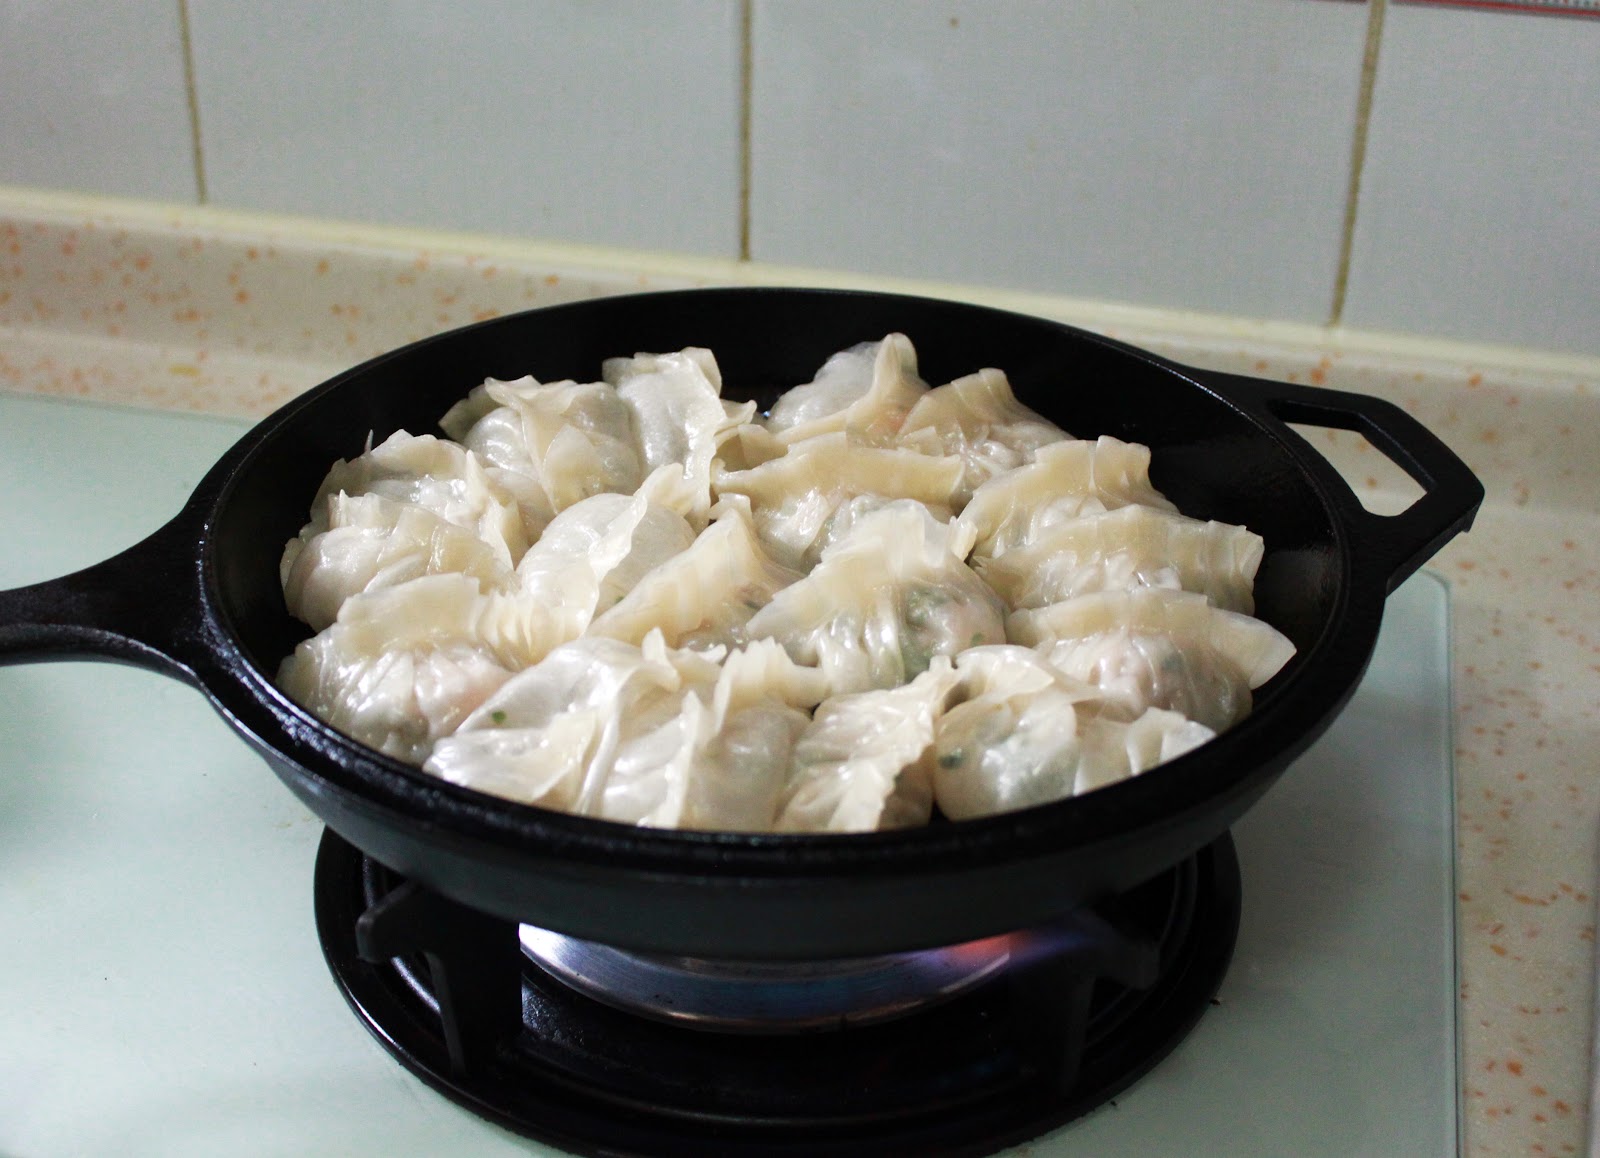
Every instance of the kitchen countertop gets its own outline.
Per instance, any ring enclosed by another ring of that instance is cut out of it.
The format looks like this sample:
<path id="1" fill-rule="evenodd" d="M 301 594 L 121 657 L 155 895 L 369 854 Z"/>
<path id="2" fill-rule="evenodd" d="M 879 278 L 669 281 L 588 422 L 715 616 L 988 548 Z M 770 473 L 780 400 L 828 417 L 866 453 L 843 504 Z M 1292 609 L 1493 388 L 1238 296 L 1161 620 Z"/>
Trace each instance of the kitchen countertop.
<path id="1" fill-rule="evenodd" d="M 434 1094 L 380 1048 L 346 1007 L 322 957 L 309 887 L 321 826 L 198 694 L 155 673 L 107 663 L 58 662 L 0 669 L 0 923 L 10 936 L 0 971 L 0 1153 L 12 1158 L 337 1154 L 341 1157 L 431 1155 L 556 1157 L 565 1151 L 517 1137 Z M 1231 831 L 1243 880 L 1239 936 L 1215 1002 L 1172 1054 L 1102 1110 L 1004 1154 L 1017 1158 L 1109 1153 L 1257 1158 L 1457 1154 L 1454 884 L 1446 587 L 1432 574 L 1420 574 L 1393 593 L 1368 674 L 1336 722 Z M 107 557 L 169 516 L 215 459 L 247 429 L 249 420 L 0 394 L 0 527 L 0 588 L 48 578 Z M 1254 1098 L 1274 1111 L 1241 1121 L 1236 1108 Z M 157 472 L 127 447 L 161 448 Z"/>
<path id="2" fill-rule="evenodd" d="M 1237 321 L 960 287 L 863 279 L 841 274 L 362 227 L 0 189 L 0 390 L 81 398 L 92 404 L 176 409 L 253 418 L 344 367 L 430 332 L 541 304 L 646 288 L 758 282 L 869 286 L 968 298 L 1070 321 L 1198 365 L 1373 394 L 1403 405 L 1454 447 L 1484 481 L 1489 494 L 1473 532 L 1449 545 L 1429 566 L 1452 586 L 1464 1151 L 1471 1156 L 1579 1153 L 1586 1141 L 1599 784 L 1594 753 L 1600 740 L 1600 626 L 1593 615 L 1600 576 L 1600 360 L 1345 331 Z M 1319 430 L 1309 434 L 1375 510 L 1393 510 L 1404 504 L 1409 481 L 1355 435 Z"/>

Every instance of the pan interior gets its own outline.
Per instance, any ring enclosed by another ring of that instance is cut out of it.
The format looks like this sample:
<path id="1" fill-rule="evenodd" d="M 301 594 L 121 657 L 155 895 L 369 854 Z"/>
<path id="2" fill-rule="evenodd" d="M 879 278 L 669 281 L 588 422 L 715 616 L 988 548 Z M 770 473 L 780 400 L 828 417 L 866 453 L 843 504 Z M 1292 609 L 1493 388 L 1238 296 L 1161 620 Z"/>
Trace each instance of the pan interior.
<path id="1" fill-rule="evenodd" d="M 1336 512 L 1281 430 L 1152 357 L 1049 321 L 946 301 L 830 291 L 740 288 L 599 299 L 507 317 L 438 336 L 360 366 L 292 402 L 253 431 L 210 475 L 196 501 L 211 504 L 205 554 L 222 677 L 209 690 L 308 807 L 349 841 L 408 878 L 483 910 L 580 937 L 648 951 L 794 960 L 945 945 L 1030 925 L 1082 902 L 1136 885 L 1216 838 L 1267 786 L 1352 689 L 1360 664 L 1329 660 L 1338 648 L 1349 562 Z M 727 397 L 769 403 L 786 388 L 808 381 L 834 351 L 902 332 L 917 347 L 921 377 L 935 385 L 992 365 L 1006 371 L 1019 399 L 1078 438 L 1110 435 L 1152 447 L 1152 481 L 1188 514 L 1250 526 L 1268 545 L 1257 583 L 1257 613 L 1291 637 L 1301 653 L 1257 698 L 1257 717 L 1179 762 L 1081 798 L 981 820 L 854 836 L 696 833 L 635 828 L 518 805 L 449 785 L 343 739 L 261 688 L 308 630 L 287 615 L 277 573 L 283 546 L 306 522 L 309 504 L 330 465 L 399 430 L 436 434 L 439 416 L 486 378 L 594 381 L 607 357 L 703 345 L 717 356 Z"/>
<path id="2" fill-rule="evenodd" d="M 1343 576 L 1330 514 L 1283 443 L 1253 420 L 1165 366 L 1055 323 L 950 302 L 820 291 L 742 290 L 602 299 L 517 315 L 442 335 L 361 366 L 284 408 L 275 418 L 216 513 L 211 535 L 222 613 L 250 663 L 268 677 L 307 630 L 287 615 L 277 580 L 282 545 L 305 523 L 311 499 L 330 465 L 399 430 L 439 434 L 438 418 L 485 378 L 594 381 L 605 357 L 699 345 L 712 349 L 724 374 L 724 396 L 768 406 L 781 391 L 808 380 L 831 352 L 899 330 L 912 338 L 923 379 L 935 385 L 991 365 L 1006 371 L 1019 399 L 1078 438 L 1106 434 L 1152 447 L 1151 480 L 1187 514 L 1247 525 L 1265 538 L 1268 550 L 1258 580 L 1259 615 L 1287 634 L 1304 654 L 1325 627 Z"/>
<path id="3" fill-rule="evenodd" d="M 299 398 L 259 426 L 216 471 L 219 488 L 207 547 L 216 617 L 229 641 L 224 710 L 261 720 L 256 740 L 290 786 L 325 817 L 337 806 L 402 812 L 431 835 L 442 822 L 473 844 L 490 832 L 521 850 L 555 840 L 603 859 L 619 854 L 677 865 L 686 848 L 722 873 L 747 852 L 764 872 L 796 873 L 807 856 L 831 866 L 840 837 L 645 832 L 519 806 L 448 785 L 343 739 L 263 688 L 308 630 L 286 612 L 277 569 L 284 544 L 304 525 L 312 498 L 331 464 L 397 431 L 439 433 L 438 418 L 486 378 L 593 381 L 606 357 L 700 346 L 712 349 L 724 377 L 724 396 L 769 405 L 784 390 L 809 380 L 831 353 L 896 331 L 908 335 L 917 350 L 921 377 L 936 385 L 990 366 L 1005 370 L 1019 399 L 1078 438 L 1110 435 L 1152 447 L 1151 481 L 1189 515 L 1249 526 L 1268 546 L 1257 580 L 1257 613 L 1295 642 L 1299 655 L 1257 696 L 1257 712 L 1290 681 L 1339 619 L 1348 562 L 1334 516 L 1281 432 L 1153 357 L 1050 321 L 943 300 L 816 290 L 740 289 L 683 292 L 598 299 L 516 315 L 440 335 L 363 364 Z M 1202 768 L 1191 761 L 1180 783 L 1160 774 L 1139 777 L 1059 808 L 1050 844 L 1098 842 L 1156 824 L 1177 849 L 1218 832 L 1186 829 L 1204 812 L 1220 817 L 1258 794 L 1287 761 L 1274 755 L 1316 724 L 1325 709 L 1307 704 L 1268 729 L 1240 727 Z M 850 858 L 884 855 L 945 863 L 935 828 L 851 838 Z M 963 856 L 1005 856 L 1026 813 L 954 825 Z M 372 831 L 390 832 L 393 819 L 383 819 Z M 239 677 L 259 691 L 241 694 Z"/>

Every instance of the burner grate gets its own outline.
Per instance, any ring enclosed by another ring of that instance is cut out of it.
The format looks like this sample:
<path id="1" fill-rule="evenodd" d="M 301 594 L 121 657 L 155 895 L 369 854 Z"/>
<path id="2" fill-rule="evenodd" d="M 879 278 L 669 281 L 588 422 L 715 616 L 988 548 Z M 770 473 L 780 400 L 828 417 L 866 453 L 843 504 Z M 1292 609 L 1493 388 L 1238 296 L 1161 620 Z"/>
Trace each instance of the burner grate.
<path id="1" fill-rule="evenodd" d="M 323 837 L 316 868 L 316 912 L 326 958 L 348 1002 L 387 1050 L 428 1084 L 471 1110 L 519 1132 L 578 1154 L 619 1156 L 980 1155 L 1035 1137 L 1093 1109 L 1145 1074 L 1189 1032 L 1214 996 L 1231 955 L 1239 918 L 1239 868 L 1228 836 L 1130 894 L 1016 938 L 1008 961 L 965 988 L 904 1016 L 820 1032 L 714 1032 L 614 1008 L 527 959 L 519 926 L 457 905 L 393 874 L 330 832 Z"/>

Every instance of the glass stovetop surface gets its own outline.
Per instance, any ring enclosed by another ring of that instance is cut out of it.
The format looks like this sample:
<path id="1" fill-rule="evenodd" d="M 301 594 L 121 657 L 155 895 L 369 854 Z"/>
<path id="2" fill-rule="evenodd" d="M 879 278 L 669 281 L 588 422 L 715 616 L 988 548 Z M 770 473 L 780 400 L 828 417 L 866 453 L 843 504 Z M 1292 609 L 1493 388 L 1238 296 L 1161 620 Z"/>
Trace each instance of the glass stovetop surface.
<path id="1" fill-rule="evenodd" d="M 0 668 L 0 1038 L 0 1155 L 11 1158 L 81 1155 L 541 1155 L 557 1153 L 474 1118 L 402 1071 L 354 1019 L 330 979 L 313 931 L 310 875 L 320 827 L 193 691 L 155 674 L 108 664 L 65 663 Z M 1447 591 L 1425 573 L 1392 596 L 1371 671 L 1344 714 L 1235 830 L 1244 882 L 1243 926 L 1234 964 L 1213 1007 L 1189 1040 L 1113 1105 L 1017 1151 L 1031 1155 L 1449 1155 L 1457 1152 L 1453 848 Z M 169 518 L 212 462 L 247 428 L 243 423 L 0 396 L 0 587 L 48 578 L 111 555 Z"/>

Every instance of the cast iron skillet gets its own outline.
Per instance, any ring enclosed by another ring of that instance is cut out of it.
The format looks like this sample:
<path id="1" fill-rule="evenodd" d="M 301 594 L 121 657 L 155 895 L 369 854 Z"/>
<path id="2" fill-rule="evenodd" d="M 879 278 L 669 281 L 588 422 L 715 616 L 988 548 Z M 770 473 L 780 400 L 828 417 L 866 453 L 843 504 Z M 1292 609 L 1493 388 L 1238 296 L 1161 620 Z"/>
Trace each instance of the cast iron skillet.
<path id="1" fill-rule="evenodd" d="M 440 893 L 498 915 L 621 946 L 703 956 L 791 959 L 864 954 L 948 943 L 1024 927 L 1154 875 L 1221 835 L 1328 725 L 1350 697 L 1370 657 L 1388 592 L 1470 522 L 1483 495 L 1480 483 L 1444 445 L 1402 410 L 1372 398 L 1190 369 L 1062 324 L 965 304 L 901 296 L 797 289 L 721 289 L 615 297 L 547 308 L 449 331 L 365 363 L 300 396 L 260 423 L 218 462 L 173 521 L 121 555 L 63 578 L 0 594 L 0 662 L 96 657 L 150 666 L 197 686 L 313 813 L 368 855 Z M 696 345 L 712 348 L 725 374 L 725 396 L 761 400 L 809 378 L 830 352 L 901 330 L 916 344 L 923 378 L 936 384 L 990 365 L 1006 370 L 1020 398 L 1079 438 L 1108 434 L 1152 446 L 1152 481 L 1188 514 L 1249 525 L 1268 545 L 1257 586 L 1258 613 L 1288 635 L 1300 650 L 1240 725 L 1192 753 L 1129 781 L 1074 799 L 993 818 L 866 836 L 744 835 L 645 830 L 514 804 L 438 781 L 335 732 L 287 700 L 272 684 L 277 665 L 306 631 L 286 614 L 276 566 L 329 465 L 400 429 L 429 433 L 444 410 L 487 377 L 594 380 L 604 357 Z M 1285 424 L 1293 422 L 1360 431 L 1426 491 L 1404 514 L 1381 518 L 1365 511 L 1334 470 Z"/>

